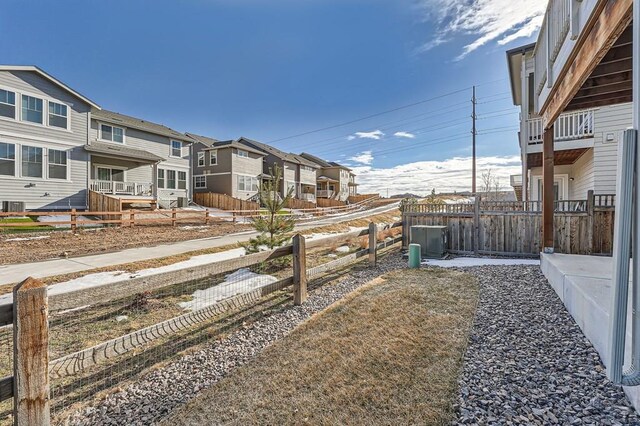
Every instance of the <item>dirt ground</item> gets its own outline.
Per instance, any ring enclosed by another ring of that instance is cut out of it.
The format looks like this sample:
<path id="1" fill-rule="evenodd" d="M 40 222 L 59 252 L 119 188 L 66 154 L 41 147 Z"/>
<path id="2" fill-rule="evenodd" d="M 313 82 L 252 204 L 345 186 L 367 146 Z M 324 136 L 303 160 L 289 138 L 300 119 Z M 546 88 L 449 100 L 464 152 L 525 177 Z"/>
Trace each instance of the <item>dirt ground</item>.
<path id="1" fill-rule="evenodd" d="M 175 413 L 163 425 L 243 424 L 430 424 L 448 425 L 453 419 L 458 377 L 478 297 L 478 285 L 472 277 L 461 272 L 449 271 L 402 270 L 391 273 L 363 288 L 310 319 L 285 338 L 274 343 L 253 361 L 237 370 Z"/>
<path id="2" fill-rule="evenodd" d="M 67 256 L 72 257 L 83 255 L 96 254 L 144 246 L 152 246 L 167 243 L 218 236 L 250 229 L 250 225 L 225 222 L 217 222 L 209 226 L 199 225 L 190 226 L 186 225 L 170 226 L 137 226 L 133 228 L 122 228 L 118 227 L 88 230 L 81 230 L 74 234 L 69 231 L 60 231 L 25 233 L 0 233 L 0 252 L 4 253 L 0 260 L 0 265 L 27 262 L 31 262 Z"/>

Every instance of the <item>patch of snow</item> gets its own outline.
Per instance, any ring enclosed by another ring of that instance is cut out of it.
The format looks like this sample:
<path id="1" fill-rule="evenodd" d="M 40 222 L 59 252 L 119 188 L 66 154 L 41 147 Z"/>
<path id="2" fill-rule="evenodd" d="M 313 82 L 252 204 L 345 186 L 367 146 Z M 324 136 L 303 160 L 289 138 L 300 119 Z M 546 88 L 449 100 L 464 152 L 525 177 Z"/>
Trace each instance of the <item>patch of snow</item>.
<path id="1" fill-rule="evenodd" d="M 45 235 L 43 236 L 24 237 L 16 238 L 12 238 L 4 240 L 6 242 L 21 241 L 36 240 L 47 239 L 51 237 L 47 235 Z"/>
<path id="2" fill-rule="evenodd" d="M 128 320 L 128 316 L 124 315 L 118 315 L 120 316 L 116 316 L 115 320 L 118 322 L 120 322 Z"/>
<path id="3" fill-rule="evenodd" d="M 269 284 L 276 282 L 278 278 L 268 275 L 263 275 L 257 274 L 247 269 L 241 269 L 226 276 L 223 282 L 212 287 L 202 290 L 196 290 L 193 294 L 193 300 L 186 302 L 180 302 L 178 305 L 183 309 L 192 311 L 201 309 L 212 305 L 222 300 L 263 287 Z"/>
<path id="4" fill-rule="evenodd" d="M 341 246 L 335 249 L 336 252 L 344 253 L 348 253 L 350 250 L 349 246 L 344 245 L 346 246 Z"/>
<path id="5" fill-rule="evenodd" d="M 56 312 L 58 314 L 64 314 L 73 312 L 86 309 L 87 308 L 91 306 L 92 305 L 85 305 L 83 306 L 77 307 L 64 310 Z"/>
<path id="6" fill-rule="evenodd" d="M 60 222 L 71 221 L 71 215 L 45 215 L 38 217 L 38 221 L 46 223 L 51 222 Z M 76 226 L 85 228 L 94 227 L 102 227 L 102 224 L 92 223 L 78 223 Z M 92 219 L 88 217 L 80 215 L 76 217 L 76 221 L 92 221 Z M 53 225 L 50 225 L 56 228 L 69 228 L 72 226 L 69 224 L 57 224 Z"/>
<path id="7" fill-rule="evenodd" d="M 460 267 L 487 266 L 512 265 L 540 265 L 540 259 L 527 259 L 505 258 L 486 258 L 464 257 L 458 257 L 448 260 L 432 259 L 422 260 L 421 265 L 435 266 L 447 268 Z"/>
<path id="8" fill-rule="evenodd" d="M 184 230 L 205 230 L 210 228 L 210 226 L 206 225 L 196 225 L 198 226 L 186 225 L 188 226 L 183 226 L 179 227 L 179 229 Z"/>

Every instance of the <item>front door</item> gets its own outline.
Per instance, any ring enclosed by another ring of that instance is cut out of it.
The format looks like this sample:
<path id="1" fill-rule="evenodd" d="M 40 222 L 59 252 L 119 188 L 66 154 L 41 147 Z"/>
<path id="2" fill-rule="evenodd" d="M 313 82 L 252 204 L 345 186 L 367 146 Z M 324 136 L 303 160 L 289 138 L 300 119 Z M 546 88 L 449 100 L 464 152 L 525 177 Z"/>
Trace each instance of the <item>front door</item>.
<path id="1" fill-rule="evenodd" d="M 109 181 L 124 182 L 125 178 L 124 177 L 124 173 L 125 173 L 123 169 L 112 168 L 102 167 L 97 167 L 97 180 L 104 181 Z"/>

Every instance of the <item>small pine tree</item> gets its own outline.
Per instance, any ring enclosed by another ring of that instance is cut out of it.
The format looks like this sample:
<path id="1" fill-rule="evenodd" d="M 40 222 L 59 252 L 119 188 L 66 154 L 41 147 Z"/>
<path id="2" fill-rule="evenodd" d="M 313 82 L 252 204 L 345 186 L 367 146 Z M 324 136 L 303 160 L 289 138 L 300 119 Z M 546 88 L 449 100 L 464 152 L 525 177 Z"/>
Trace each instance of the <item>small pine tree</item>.
<path id="1" fill-rule="evenodd" d="M 289 200 L 293 197 L 294 188 L 288 188 L 284 197 L 281 197 L 279 193 L 280 182 L 282 181 L 282 169 L 275 164 L 274 167 L 269 169 L 272 179 L 262 183 L 259 189 L 259 194 L 260 204 L 264 207 L 265 213 L 258 216 L 253 219 L 253 227 L 261 234 L 256 237 L 251 239 L 243 245 L 247 253 L 254 253 L 265 250 L 270 250 L 284 245 L 288 242 L 290 238 L 287 234 L 293 231 L 295 225 L 295 221 L 292 216 L 280 214 L 282 210 L 287 205 Z"/>

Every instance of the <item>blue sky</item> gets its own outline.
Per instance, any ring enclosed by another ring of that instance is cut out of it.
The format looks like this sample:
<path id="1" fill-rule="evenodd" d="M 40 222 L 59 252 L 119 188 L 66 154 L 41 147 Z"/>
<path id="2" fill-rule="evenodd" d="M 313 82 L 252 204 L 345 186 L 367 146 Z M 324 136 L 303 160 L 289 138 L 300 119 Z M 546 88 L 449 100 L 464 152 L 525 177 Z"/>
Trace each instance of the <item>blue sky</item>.
<path id="1" fill-rule="evenodd" d="M 223 139 L 247 136 L 293 152 L 305 151 L 352 165 L 360 175 L 364 190 L 429 192 L 432 186 L 440 191 L 465 188 L 470 183 L 470 86 L 478 84 L 478 155 L 482 157 L 478 169 L 491 168 L 499 172 L 505 182 L 508 174 L 517 170 L 517 137 L 518 114 L 510 99 L 504 50 L 534 40 L 545 2 L 526 0 L 270 0 L 166 0 L 56 1 L 4 0 L 0 16 L 1 33 L 14 35 L 0 38 L 0 56 L 6 64 L 35 64 L 108 109 L 169 125 L 173 128 Z M 286 138 L 454 92 L 460 92 L 387 114 L 294 138 Z"/>

